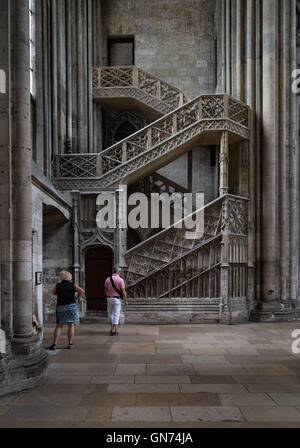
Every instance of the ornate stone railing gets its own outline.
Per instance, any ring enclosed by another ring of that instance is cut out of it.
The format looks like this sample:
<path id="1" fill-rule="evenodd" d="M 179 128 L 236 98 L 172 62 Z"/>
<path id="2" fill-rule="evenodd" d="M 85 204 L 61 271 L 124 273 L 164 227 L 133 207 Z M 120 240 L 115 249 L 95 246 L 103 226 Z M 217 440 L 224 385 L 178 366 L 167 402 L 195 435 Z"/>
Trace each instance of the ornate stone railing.
<path id="1" fill-rule="evenodd" d="M 101 180 L 103 186 L 113 185 L 139 169 L 143 169 L 148 164 L 155 161 L 176 149 L 180 149 L 194 138 L 203 133 L 214 133 L 226 130 L 238 136 L 242 139 L 249 138 L 249 107 L 226 95 L 201 95 L 173 112 L 154 122 L 120 142 L 103 151 L 99 156 L 99 161 Z"/>
<path id="2" fill-rule="evenodd" d="M 197 294 L 193 293 L 191 294 L 183 293 L 182 288 L 191 284 L 195 278 L 204 276 L 220 264 L 221 248 L 221 236 L 220 234 L 197 246 L 191 250 L 176 258 L 160 269 L 146 276 L 144 279 L 137 282 L 131 286 L 127 287 L 127 293 L 130 298 L 151 298 L 196 297 L 219 297 L 219 295 L 212 294 L 211 291 L 219 288 L 215 285 L 209 284 L 212 288 L 203 289 L 201 294 L 198 287 Z M 191 290 L 195 291 L 195 287 Z"/>
<path id="3" fill-rule="evenodd" d="M 158 173 L 153 173 L 148 176 L 139 180 L 139 181 L 129 187 L 128 193 L 132 192 L 153 193 L 153 192 L 161 194 L 162 193 L 167 193 L 171 194 L 177 192 L 186 193 L 190 190 L 165 177 Z"/>
<path id="4" fill-rule="evenodd" d="M 96 176 L 96 170 L 99 153 L 85 153 L 77 154 L 60 154 L 55 156 L 54 173 L 54 177 L 59 178 L 88 178 Z"/>
<path id="5" fill-rule="evenodd" d="M 198 240 L 186 240 L 182 232 L 179 235 L 180 239 L 174 237 L 174 225 L 125 253 L 128 264 L 127 270 L 126 285 L 129 297 L 136 298 L 158 298 L 156 299 L 181 297 L 188 298 L 221 298 L 221 269 L 229 270 L 225 286 L 230 298 L 246 297 L 247 283 L 247 244 L 248 222 L 248 199 L 229 195 L 225 195 L 204 207 L 204 233 L 202 238 Z"/>
<path id="6" fill-rule="evenodd" d="M 165 109 L 161 112 L 166 113 L 173 109 L 182 106 L 187 100 L 183 93 L 178 89 L 171 85 L 135 66 L 114 66 L 110 67 L 93 68 L 93 94 L 95 98 L 128 96 L 135 97 L 139 92 L 157 100 L 157 104 L 151 102 L 151 98 L 145 101 L 151 106 L 157 106 L 161 101 L 170 107 Z M 140 94 L 137 99 L 141 99 Z"/>
<path id="7" fill-rule="evenodd" d="M 229 136 L 234 135 L 235 141 L 249 138 L 249 107 L 226 94 L 220 95 L 201 95 L 183 106 L 168 114 L 125 139 L 98 154 L 97 164 L 86 169 L 86 175 L 80 171 L 79 166 L 84 163 L 84 154 L 56 156 L 56 170 L 54 175 L 64 188 L 68 189 L 72 183 L 63 183 L 64 178 L 74 177 L 74 187 L 80 188 L 86 183 L 90 186 L 103 188 L 117 185 L 123 182 L 127 183 L 129 179 L 136 180 L 157 169 L 163 160 L 165 164 L 189 150 L 194 142 L 201 140 L 201 144 L 212 144 L 213 139 L 217 145 L 220 137 L 220 131 L 229 131 Z M 88 160 L 96 154 L 85 154 Z M 63 161 L 64 170 L 60 167 Z M 72 163 L 75 165 L 72 173 Z M 69 158 L 70 164 L 66 163 Z"/>
<path id="8" fill-rule="evenodd" d="M 120 142 L 101 152 L 98 156 L 97 164 L 90 163 L 91 158 L 95 157 L 95 154 L 72 154 L 56 157 L 56 168 L 55 177 L 60 180 L 71 177 L 75 180 L 77 177 L 77 184 L 80 188 L 80 179 L 84 180 L 94 177 L 94 181 L 88 183 L 96 187 L 103 187 L 116 186 L 122 182 L 127 182 L 127 178 L 132 177 L 136 180 L 145 176 L 147 170 L 154 171 L 163 159 L 166 164 L 189 149 L 191 144 L 203 135 L 202 144 L 207 141 L 211 142 L 214 137 L 217 143 L 220 131 L 228 131 L 232 135 L 241 140 L 249 138 L 249 107 L 226 94 L 222 95 L 201 95 L 173 112 L 154 122 Z M 85 156 L 88 161 L 88 167 L 85 166 Z M 80 168 L 81 163 L 84 167 L 84 174 Z M 66 188 L 70 183 L 62 185 Z"/>

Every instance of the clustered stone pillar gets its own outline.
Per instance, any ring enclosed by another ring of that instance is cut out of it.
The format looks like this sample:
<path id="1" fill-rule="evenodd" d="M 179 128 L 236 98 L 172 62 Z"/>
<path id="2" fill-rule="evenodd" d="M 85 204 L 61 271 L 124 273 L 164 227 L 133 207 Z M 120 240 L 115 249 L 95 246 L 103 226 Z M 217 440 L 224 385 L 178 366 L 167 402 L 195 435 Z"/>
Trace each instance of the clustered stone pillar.
<path id="1" fill-rule="evenodd" d="M 10 36 L 9 29 L 10 7 L 9 0 L 0 0 L 0 8 L 2 20 L 0 22 L 0 31 L 1 35 L 0 44 L 0 74 L 2 82 L 0 88 L 0 125 L 1 129 L 0 136 L 0 169 L 1 173 L 0 182 L 0 255 L 1 259 L 0 261 L 2 274 L 1 278 L 0 305 L 0 312 L 1 324 L 4 324 L 5 331 L 11 333 L 11 309 L 12 287 L 12 269 L 11 258 L 12 236 L 10 209 L 11 209 L 11 182 L 10 131 L 10 109 L 9 105 L 10 101 L 10 78 L 9 74 L 10 68 Z"/>
<path id="2" fill-rule="evenodd" d="M 249 145 L 249 206 L 248 273 L 248 297 L 253 320 L 282 319 L 294 319 L 300 317 L 299 278 L 299 150 L 297 146 L 297 129 L 296 96 L 291 90 L 292 72 L 296 67 L 296 0 L 222 0 L 219 18 L 221 24 L 219 43 L 221 51 L 220 71 L 223 76 L 223 88 L 226 93 L 231 93 L 251 107 L 251 137 Z M 246 174 L 247 156 L 243 142 L 240 146 L 240 194 L 247 195 Z M 220 195 L 223 186 L 220 181 Z"/>
<path id="3" fill-rule="evenodd" d="M 244 197 L 248 197 L 249 195 L 249 155 L 248 153 L 249 143 L 248 141 L 244 141 L 239 144 L 239 180 L 240 190 L 239 194 Z"/>
<path id="4" fill-rule="evenodd" d="M 74 234 L 74 255 L 73 259 L 74 279 L 74 284 L 80 284 L 80 238 L 79 213 L 79 206 L 80 194 L 78 190 L 72 191 L 73 201 L 73 217 L 72 222 Z"/>
<path id="5" fill-rule="evenodd" d="M 12 99 L 12 180 L 13 184 L 12 197 L 13 248 L 13 332 L 14 340 L 22 340 L 32 335 L 32 214 L 31 191 L 31 164 L 32 160 L 31 143 L 30 100 L 30 65 L 29 32 L 29 0 L 11 0 L 12 22 Z"/>
<path id="6" fill-rule="evenodd" d="M 219 164 L 220 162 L 220 177 L 219 186 L 220 196 L 227 194 L 229 189 L 228 184 L 228 168 L 229 158 L 228 149 L 229 151 L 228 144 L 228 131 L 224 131 L 221 136 L 220 151 Z"/>

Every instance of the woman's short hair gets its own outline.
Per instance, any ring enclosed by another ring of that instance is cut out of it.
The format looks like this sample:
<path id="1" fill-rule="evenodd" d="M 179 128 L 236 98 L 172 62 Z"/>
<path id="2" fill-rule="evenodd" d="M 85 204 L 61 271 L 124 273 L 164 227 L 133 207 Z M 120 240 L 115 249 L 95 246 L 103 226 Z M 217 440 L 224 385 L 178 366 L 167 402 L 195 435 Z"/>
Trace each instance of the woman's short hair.
<path id="1" fill-rule="evenodd" d="M 66 280 L 68 281 L 72 281 L 72 274 L 68 271 L 67 271 L 64 270 L 59 273 L 60 279 L 62 281 Z"/>

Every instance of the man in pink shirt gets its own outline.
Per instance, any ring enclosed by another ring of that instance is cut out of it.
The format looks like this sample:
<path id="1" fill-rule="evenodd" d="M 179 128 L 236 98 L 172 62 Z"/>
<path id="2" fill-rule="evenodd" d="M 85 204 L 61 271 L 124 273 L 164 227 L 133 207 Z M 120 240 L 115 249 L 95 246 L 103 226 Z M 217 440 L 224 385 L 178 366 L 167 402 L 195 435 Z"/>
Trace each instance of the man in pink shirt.
<path id="1" fill-rule="evenodd" d="M 127 293 L 126 295 L 124 280 L 120 276 L 120 270 L 119 266 L 115 266 L 113 270 L 113 275 L 105 280 L 104 288 L 107 299 L 107 306 L 108 318 L 111 326 L 111 330 L 110 334 L 113 336 L 118 334 L 116 330 L 119 323 L 119 319 L 121 307 L 121 300 L 123 297 L 125 306 L 129 305 L 128 304 Z"/>

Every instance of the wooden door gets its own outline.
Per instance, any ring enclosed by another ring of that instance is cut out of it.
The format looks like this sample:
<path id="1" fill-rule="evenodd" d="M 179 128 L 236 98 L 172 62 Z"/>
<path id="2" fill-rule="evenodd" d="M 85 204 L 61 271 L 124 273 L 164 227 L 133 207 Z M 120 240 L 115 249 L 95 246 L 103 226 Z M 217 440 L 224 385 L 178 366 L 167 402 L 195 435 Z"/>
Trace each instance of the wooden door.
<path id="1" fill-rule="evenodd" d="M 88 249 L 85 256 L 85 287 L 87 302 L 87 310 L 106 310 L 106 299 L 104 289 L 104 283 L 106 278 L 112 274 L 112 268 L 113 256 L 111 250 L 101 246 Z"/>

